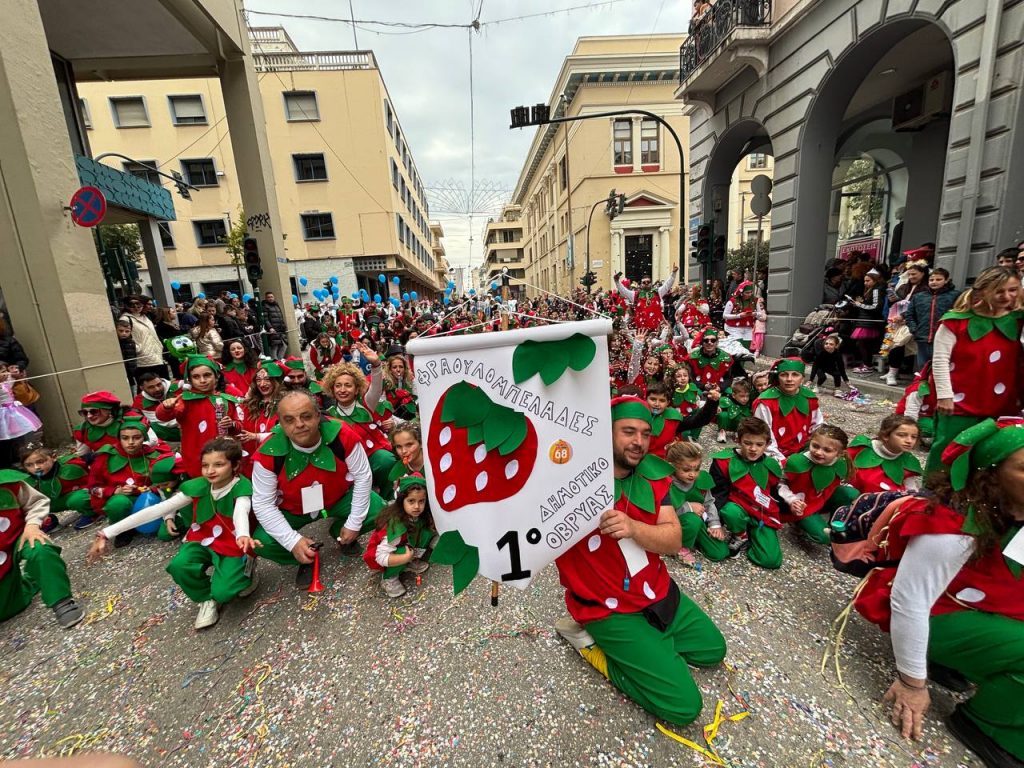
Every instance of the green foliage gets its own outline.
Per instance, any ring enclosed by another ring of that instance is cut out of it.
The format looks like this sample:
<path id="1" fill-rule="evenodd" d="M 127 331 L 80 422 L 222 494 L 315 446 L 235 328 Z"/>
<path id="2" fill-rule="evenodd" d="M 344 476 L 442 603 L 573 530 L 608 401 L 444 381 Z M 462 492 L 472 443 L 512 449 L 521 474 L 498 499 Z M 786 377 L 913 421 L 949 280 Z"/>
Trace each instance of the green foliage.
<path id="1" fill-rule="evenodd" d="M 105 250 L 118 249 L 126 259 L 137 262 L 141 260 L 143 252 L 138 225 L 134 224 L 122 224 L 118 225 L 99 225 L 99 233 Z"/>
<path id="2" fill-rule="evenodd" d="M 747 241 L 741 244 L 739 248 L 730 251 L 727 260 L 727 266 L 728 270 L 739 269 L 746 272 L 752 270 L 755 260 L 755 253 L 758 268 L 768 265 L 770 241 L 764 240 L 758 248 L 756 241 Z"/>
<path id="3" fill-rule="evenodd" d="M 225 244 L 226 250 L 231 259 L 230 263 L 234 266 L 243 266 L 243 243 L 247 233 L 247 227 L 243 208 L 240 205 L 237 210 L 237 215 L 226 235 Z"/>

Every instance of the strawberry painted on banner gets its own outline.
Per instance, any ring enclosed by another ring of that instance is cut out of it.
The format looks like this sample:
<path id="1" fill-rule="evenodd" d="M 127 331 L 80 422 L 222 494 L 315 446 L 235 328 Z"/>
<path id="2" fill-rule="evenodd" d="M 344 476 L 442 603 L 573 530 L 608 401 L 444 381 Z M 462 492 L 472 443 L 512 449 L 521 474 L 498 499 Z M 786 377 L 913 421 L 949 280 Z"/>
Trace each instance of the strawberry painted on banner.
<path id="1" fill-rule="evenodd" d="M 416 387 L 424 432 L 425 466 L 430 504 L 443 547 L 432 561 L 452 566 L 456 593 L 466 587 L 477 572 L 486 578 L 525 588 L 541 569 L 597 528 L 601 514 L 612 507 L 615 491 L 611 458 L 611 420 L 607 380 L 608 361 L 606 338 L 611 331 L 610 321 L 596 320 L 478 335 L 420 337 L 409 343 L 408 352 L 415 357 Z"/>

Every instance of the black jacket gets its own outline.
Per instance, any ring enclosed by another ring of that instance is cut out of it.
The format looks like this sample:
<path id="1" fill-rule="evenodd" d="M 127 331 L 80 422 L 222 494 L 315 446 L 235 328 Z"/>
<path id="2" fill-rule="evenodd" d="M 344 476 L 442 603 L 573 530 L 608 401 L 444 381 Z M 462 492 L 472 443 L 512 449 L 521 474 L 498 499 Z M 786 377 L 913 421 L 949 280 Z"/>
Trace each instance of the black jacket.
<path id="1" fill-rule="evenodd" d="M 287 329 L 283 312 L 280 305 L 276 302 L 264 302 L 263 307 L 264 314 L 267 326 L 282 334 L 286 333 Z"/>
<path id="2" fill-rule="evenodd" d="M 0 361 L 8 365 L 16 365 L 23 370 L 27 369 L 29 360 L 21 345 L 13 335 L 4 335 L 0 337 Z"/>

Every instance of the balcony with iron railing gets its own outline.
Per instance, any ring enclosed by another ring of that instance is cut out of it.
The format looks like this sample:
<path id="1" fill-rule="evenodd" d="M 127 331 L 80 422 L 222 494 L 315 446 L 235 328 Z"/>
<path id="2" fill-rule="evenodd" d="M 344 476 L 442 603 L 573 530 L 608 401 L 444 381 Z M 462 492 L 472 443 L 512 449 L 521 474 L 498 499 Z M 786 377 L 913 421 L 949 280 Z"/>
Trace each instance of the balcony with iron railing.
<path id="1" fill-rule="evenodd" d="M 687 102 L 705 103 L 714 110 L 714 93 L 746 67 L 752 67 L 759 77 L 766 73 L 773 0 L 717 0 L 705 16 L 691 22 L 690 32 L 679 51 L 679 86 L 675 95 Z"/>

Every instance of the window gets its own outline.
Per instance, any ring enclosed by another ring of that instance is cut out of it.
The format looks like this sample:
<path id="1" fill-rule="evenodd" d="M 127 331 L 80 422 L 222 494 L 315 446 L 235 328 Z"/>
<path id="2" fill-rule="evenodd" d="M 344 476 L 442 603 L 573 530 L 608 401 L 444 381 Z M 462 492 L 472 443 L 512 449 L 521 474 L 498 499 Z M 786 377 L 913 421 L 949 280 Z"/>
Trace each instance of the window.
<path id="1" fill-rule="evenodd" d="M 659 124 L 653 120 L 646 119 L 641 122 L 641 164 L 646 165 L 660 165 Z"/>
<path id="2" fill-rule="evenodd" d="M 394 158 L 390 158 L 391 173 L 391 177 L 392 183 L 396 190 L 400 190 L 400 176 L 397 164 Z"/>
<path id="3" fill-rule="evenodd" d="M 764 153 L 753 153 L 748 156 L 748 169 L 752 170 L 765 169 L 767 168 L 767 155 Z"/>
<path id="4" fill-rule="evenodd" d="M 615 120 L 613 123 L 613 141 L 614 165 L 632 165 L 633 161 L 632 136 L 632 124 L 631 120 Z"/>
<path id="5" fill-rule="evenodd" d="M 757 230 L 747 230 L 746 234 L 746 238 L 747 242 L 751 242 L 756 243 L 758 238 Z"/>
<path id="6" fill-rule="evenodd" d="M 199 94 L 191 95 L 168 96 L 169 100 L 172 122 L 176 125 L 204 125 L 208 123 L 202 98 Z"/>
<path id="7" fill-rule="evenodd" d="M 173 249 L 176 247 L 173 238 L 169 222 L 164 221 L 158 222 L 158 224 L 162 246 L 165 250 L 169 249 Z"/>
<path id="8" fill-rule="evenodd" d="M 110 97 L 110 103 L 115 126 L 118 128 L 149 127 L 150 123 L 145 101 L 142 96 L 131 96 L 129 97 Z"/>
<path id="9" fill-rule="evenodd" d="M 567 187 L 568 181 L 567 156 L 563 156 L 559 163 L 559 175 L 560 189 L 564 191 Z"/>
<path id="10" fill-rule="evenodd" d="M 304 239 L 309 240 L 335 239 L 335 233 L 333 223 L 332 214 L 328 213 L 318 213 L 316 214 L 304 214 L 301 216 L 304 235 Z"/>
<path id="11" fill-rule="evenodd" d="M 396 223 L 398 238 L 400 242 L 404 241 L 404 222 L 400 214 L 396 214 Z"/>
<path id="12" fill-rule="evenodd" d="M 224 219 L 216 219 L 214 220 L 205 220 L 193 221 L 193 225 L 195 230 L 197 240 L 199 247 L 210 247 L 222 245 L 226 239 L 227 232 Z"/>
<path id="13" fill-rule="evenodd" d="M 213 158 L 204 158 L 202 159 L 181 160 L 183 173 L 187 182 L 192 185 L 198 187 L 213 187 L 218 186 L 218 180 Z"/>
<path id="14" fill-rule="evenodd" d="M 297 181 L 322 181 L 328 178 L 324 155 L 321 153 L 313 153 L 309 154 L 293 154 L 293 159 Z"/>
<path id="15" fill-rule="evenodd" d="M 386 100 L 384 103 L 386 119 L 386 125 L 389 135 L 391 135 L 393 131 L 393 116 L 391 106 Z"/>
<path id="16" fill-rule="evenodd" d="M 318 121 L 320 118 L 317 101 L 316 93 L 312 91 L 290 91 L 284 93 L 286 120 L 291 121 Z"/>
<path id="17" fill-rule="evenodd" d="M 79 106 L 82 124 L 87 129 L 91 129 L 93 127 L 87 101 L 83 98 L 79 98 Z"/>
<path id="18" fill-rule="evenodd" d="M 124 172 L 145 180 L 152 184 L 161 185 L 161 178 L 158 173 L 146 166 L 157 167 L 157 160 L 144 160 L 137 162 L 127 162 L 123 163 L 123 168 Z"/>

